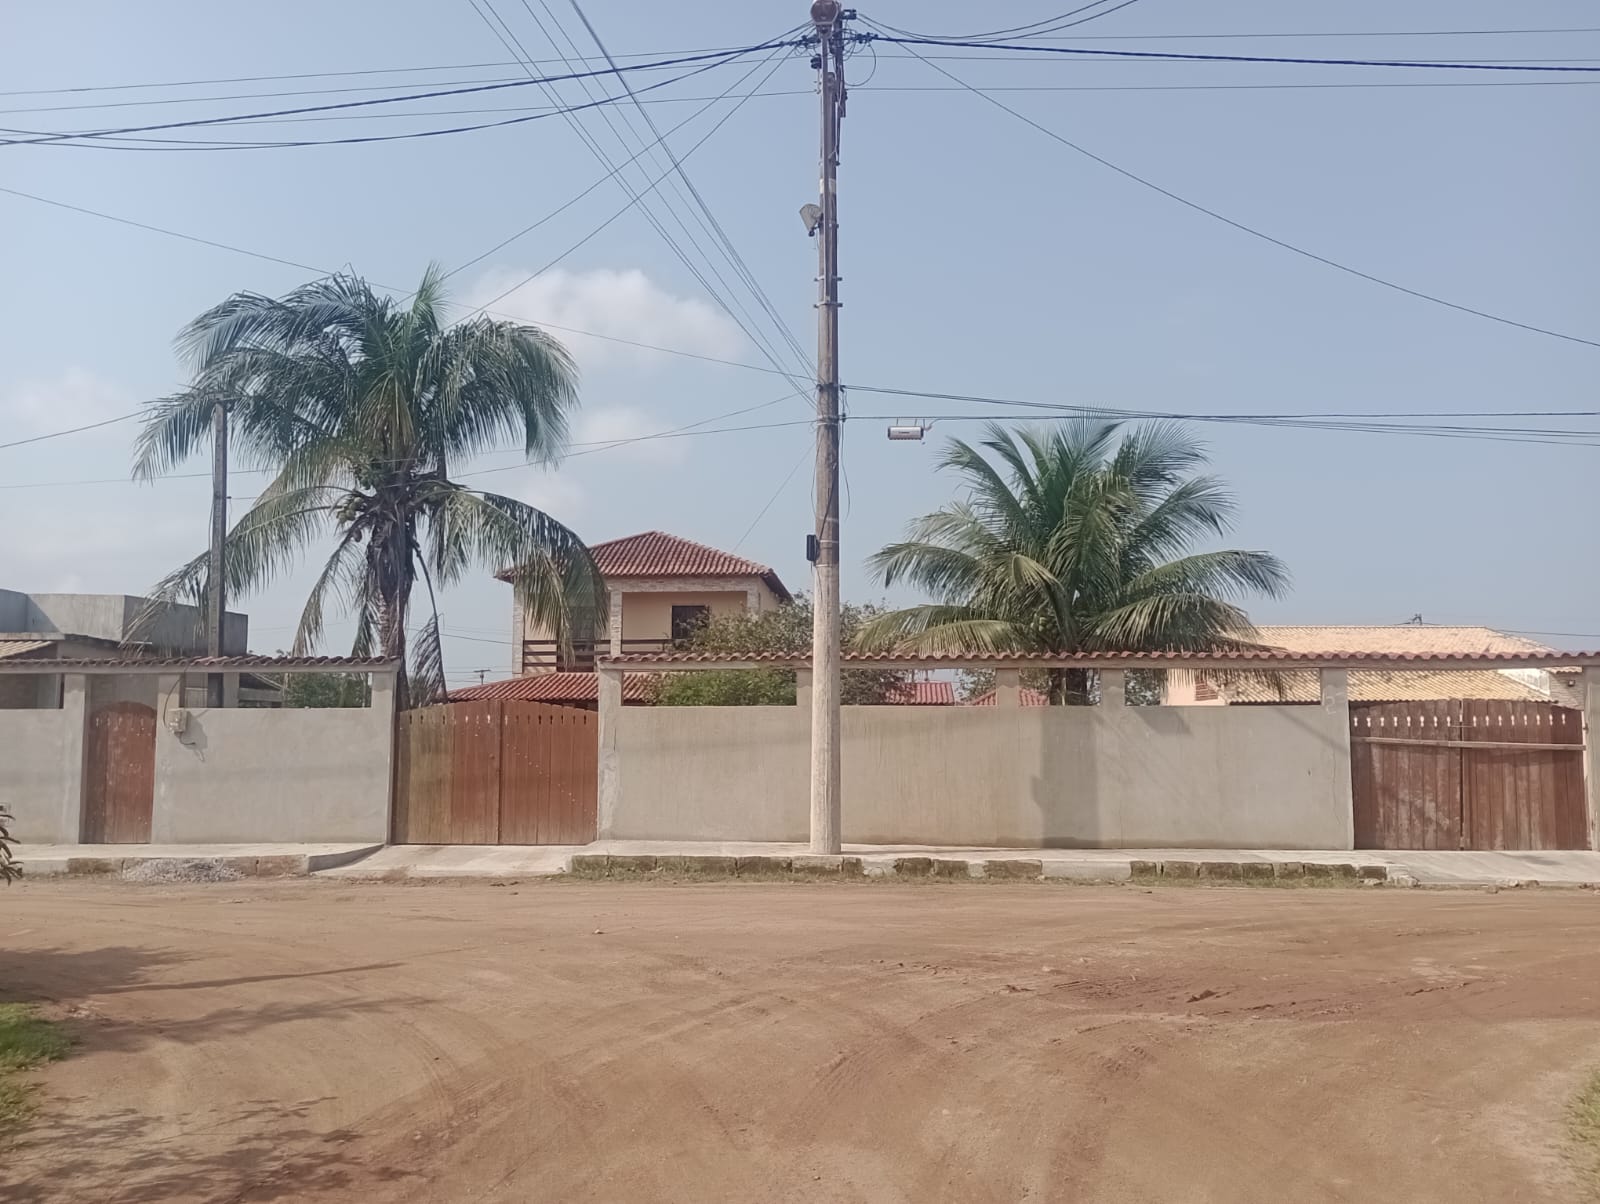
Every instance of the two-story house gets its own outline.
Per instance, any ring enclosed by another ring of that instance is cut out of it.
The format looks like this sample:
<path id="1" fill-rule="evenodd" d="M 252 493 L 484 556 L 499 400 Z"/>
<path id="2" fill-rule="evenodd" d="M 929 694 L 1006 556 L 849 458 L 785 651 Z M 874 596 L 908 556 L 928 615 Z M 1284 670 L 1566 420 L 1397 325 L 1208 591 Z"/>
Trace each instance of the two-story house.
<path id="1" fill-rule="evenodd" d="M 791 594 L 771 567 L 661 531 L 650 531 L 593 545 L 590 550 L 607 586 L 607 629 L 592 639 L 576 640 L 564 653 L 551 633 L 529 618 L 513 603 L 513 645 L 518 674 L 509 679 L 451 693 L 455 700 L 502 698 L 594 706 L 599 694 L 594 662 L 609 650 L 614 633 L 623 652 L 666 651 L 689 636 L 699 624 L 714 616 L 737 612 L 760 613 L 790 600 Z M 645 680 L 635 675 L 625 678 L 626 702 L 644 702 Z M 510 581 L 509 573 L 500 573 L 499 580 Z"/>

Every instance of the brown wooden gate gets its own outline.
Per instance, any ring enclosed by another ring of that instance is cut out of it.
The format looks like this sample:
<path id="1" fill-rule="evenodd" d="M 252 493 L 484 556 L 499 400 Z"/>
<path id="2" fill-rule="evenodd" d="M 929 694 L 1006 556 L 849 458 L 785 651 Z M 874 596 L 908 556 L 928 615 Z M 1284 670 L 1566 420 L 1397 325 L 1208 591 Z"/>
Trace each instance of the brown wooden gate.
<path id="1" fill-rule="evenodd" d="M 156 713 L 152 706 L 128 701 L 107 704 L 90 715 L 85 777 L 83 837 L 84 843 L 146 843 L 150 842 L 153 804 Z"/>
<path id="2" fill-rule="evenodd" d="M 1379 849 L 1583 849 L 1589 847 L 1583 762 L 1584 732 L 1581 712 L 1546 702 L 1444 699 L 1409 702 L 1352 704 L 1351 758 L 1356 847 Z"/>
<path id="3" fill-rule="evenodd" d="M 597 715 L 577 709 L 516 700 L 483 700 L 420 708 L 400 715 L 397 739 L 394 839 L 397 843 L 436 844 L 582 844 L 595 840 L 598 756 Z"/>

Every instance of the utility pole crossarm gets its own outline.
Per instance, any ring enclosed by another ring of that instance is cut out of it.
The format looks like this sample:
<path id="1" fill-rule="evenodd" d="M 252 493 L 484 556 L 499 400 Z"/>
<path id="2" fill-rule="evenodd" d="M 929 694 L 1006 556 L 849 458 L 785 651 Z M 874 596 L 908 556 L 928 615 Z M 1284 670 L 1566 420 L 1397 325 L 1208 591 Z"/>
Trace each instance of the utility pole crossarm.
<path id="1" fill-rule="evenodd" d="M 817 68 L 821 101 L 820 216 L 816 226 L 819 268 L 816 451 L 816 558 L 814 566 L 814 610 L 810 798 L 810 848 L 813 853 L 838 854 L 842 847 L 840 716 L 840 542 L 839 497 L 841 427 L 838 342 L 839 305 L 837 175 L 840 125 L 845 103 L 843 26 L 847 13 L 836 0 L 815 0 L 809 11 L 818 36 Z"/>

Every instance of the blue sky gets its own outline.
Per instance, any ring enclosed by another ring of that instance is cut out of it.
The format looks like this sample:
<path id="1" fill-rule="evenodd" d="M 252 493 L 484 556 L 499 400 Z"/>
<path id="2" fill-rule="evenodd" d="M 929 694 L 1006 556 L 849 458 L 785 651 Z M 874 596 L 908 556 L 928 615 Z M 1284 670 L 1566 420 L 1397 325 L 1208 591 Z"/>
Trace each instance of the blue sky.
<path id="1" fill-rule="evenodd" d="M 1598 350 L 1510 328 L 1394 293 L 1245 236 L 1077 155 L 887 47 L 854 59 L 841 180 L 844 379 L 853 383 L 1180 412 L 1591 409 Z M 1219 88 L 1223 84 L 1504 83 L 1500 75 L 1329 67 L 1012 58 L 940 64 L 976 86 L 1033 89 L 1001 96 L 1027 116 L 1179 194 L 1328 257 L 1463 304 L 1593 339 L 1600 331 L 1595 238 L 1597 84 L 1464 87 Z M 1261 621 L 1361 623 L 1426 619 L 1595 635 L 1551 643 L 1600 645 L 1600 578 L 1592 533 L 1594 448 L 1213 426 L 1201 430 L 1241 502 L 1233 544 L 1277 551 L 1296 576 L 1290 597 L 1253 608 Z M 455 268 L 569 199 L 606 172 L 559 118 L 470 134 L 376 145 L 194 153 L 4 146 L 0 185 L 319 267 L 348 266 L 383 284 L 409 286 L 431 260 Z M 428 66 L 408 74 L 0 98 L 8 128 L 94 129 L 367 97 L 328 88 L 515 78 L 506 52 L 466 0 L 278 4 L 267 10 L 169 0 L 159 5 L 10 6 L 0 39 L 0 78 L 16 90 Z M 182 382 L 170 339 L 184 321 L 236 289 L 282 293 L 311 274 L 1 194 L 0 429 L 18 438 L 126 412 Z M 592 541 L 657 527 L 756 557 L 802 588 L 810 510 L 809 429 L 801 425 L 644 443 L 578 457 L 552 473 L 489 456 L 480 483 L 544 505 Z M 1078 30 L 1084 46 L 1328 57 L 1600 61 L 1600 33 L 1153 40 L 1150 35 L 1536 29 L 1600 26 L 1583 0 L 1301 4 L 1222 0 L 1199 11 L 1170 0 L 1144 0 Z M 687 162 L 688 172 L 803 347 L 813 347 L 815 251 L 795 212 L 816 194 L 816 104 L 806 61 L 792 57 Z M 113 484 L 0 489 L 0 586 L 138 592 L 204 545 L 206 481 Z M 736 361 L 765 362 L 644 220 L 630 211 L 495 310 Z M 808 410 L 783 377 L 571 336 L 584 376 L 580 441 L 649 433 L 771 401 L 739 423 L 802 420 Z M 942 422 L 926 444 L 887 443 L 879 420 L 847 426 L 846 595 L 879 597 L 861 561 L 953 488 L 933 467 L 940 442 L 977 424 Z M 639 55 L 755 43 L 800 22 L 807 6 L 794 0 L 682 5 L 592 0 L 586 9 L 614 54 Z M 627 202 L 614 182 L 453 279 L 462 301 L 480 303 L 566 250 Z M 130 422 L 0 453 L 0 486 L 126 477 L 134 427 Z M 485 575 L 444 600 L 452 674 L 508 667 L 509 590 Z M 1038 2 L 985 5 L 882 0 L 860 11 L 889 24 L 951 34 L 1042 19 L 1058 7 Z M 310 569 L 245 600 L 260 650 L 287 644 Z M 452 124 L 442 116 L 266 124 L 216 137 L 333 137 Z M 538 1 L 495 0 L 534 58 L 553 59 Z M 653 98 L 716 96 L 748 68 L 734 64 L 651 94 Z M 973 405 L 891 400 L 853 394 L 857 414 L 974 412 Z M 41 111 L 53 106 L 298 90 L 317 95 Z M 531 87 L 415 108 L 543 105 Z M 566 0 L 549 6 L 586 55 L 594 52 Z M 670 98 L 651 110 L 665 129 L 700 106 Z M 686 151 L 730 101 L 669 139 Z M 595 113 L 581 118 L 615 159 L 626 155 Z"/>

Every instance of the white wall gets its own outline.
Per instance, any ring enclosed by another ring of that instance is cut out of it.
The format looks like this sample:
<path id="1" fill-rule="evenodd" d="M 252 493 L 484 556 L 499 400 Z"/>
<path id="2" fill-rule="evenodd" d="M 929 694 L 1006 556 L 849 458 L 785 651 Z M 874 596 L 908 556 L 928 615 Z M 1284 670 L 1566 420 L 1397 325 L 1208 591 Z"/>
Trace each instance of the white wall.
<path id="1" fill-rule="evenodd" d="M 376 690 L 371 709 L 256 709 L 192 710 L 181 738 L 162 725 L 156 733 L 155 791 L 151 838 L 154 843 L 381 842 L 388 837 L 392 728 L 386 693 Z"/>
<path id="2" fill-rule="evenodd" d="M 84 724 L 82 710 L 42 709 L 0 710 L 0 806 L 13 814 L 12 835 L 25 844 L 76 843 L 79 837 L 77 813 L 83 750 Z"/>
<path id="3" fill-rule="evenodd" d="M 1002 708 L 848 707 L 843 710 L 843 830 L 847 842 L 1029 847 L 1205 847 L 1348 848 L 1352 846 L 1347 719 L 1340 697 L 1326 705 L 1240 708 L 1098 707 Z M 804 841 L 808 828 L 808 717 L 803 708 L 705 708 L 622 708 L 617 718 L 617 788 L 604 838 Z"/>

